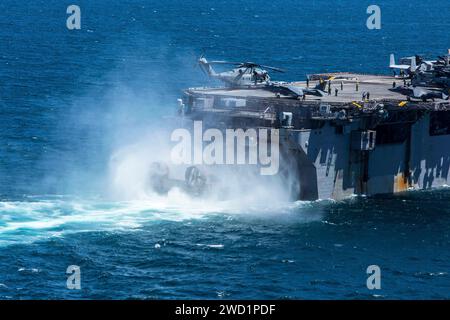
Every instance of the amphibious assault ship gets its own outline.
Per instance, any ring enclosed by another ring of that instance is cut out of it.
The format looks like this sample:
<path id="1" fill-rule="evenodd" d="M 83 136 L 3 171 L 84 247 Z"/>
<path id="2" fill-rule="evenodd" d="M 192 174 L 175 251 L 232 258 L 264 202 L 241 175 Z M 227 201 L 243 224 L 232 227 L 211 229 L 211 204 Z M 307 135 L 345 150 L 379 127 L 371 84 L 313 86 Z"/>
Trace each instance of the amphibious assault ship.
<path id="1" fill-rule="evenodd" d="M 180 114 L 187 121 L 202 120 L 205 126 L 228 128 L 278 128 L 280 146 L 283 157 L 280 167 L 289 166 L 289 170 L 280 170 L 280 174 L 298 181 L 298 188 L 291 190 L 293 199 L 304 200 L 327 199 L 340 199 L 353 195 L 371 195 L 402 192 L 413 189 L 425 189 L 449 185 L 450 151 L 450 104 L 448 100 L 449 55 L 427 62 L 418 56 L 402 59 L 402 64 L 396 64 L 392 55 L 390 66 L 394 75 L 381 75 L 346 73 L 310 74 L 305 81 L 293 82 L 272 82 L 266 69 L 282 72 L 282 70 L 252 63 L 239 63 L 219 61 L 208 62 L 203 56 L 199 61 L 201 67 L 209 75 L 223 81 L 227 85 L 216 88 L 191 88 L 184 91 L 183 97 L 179 100 Z M 211 66 L 216 63 L 237 65 L 232 71 L 217 74 Z"/>

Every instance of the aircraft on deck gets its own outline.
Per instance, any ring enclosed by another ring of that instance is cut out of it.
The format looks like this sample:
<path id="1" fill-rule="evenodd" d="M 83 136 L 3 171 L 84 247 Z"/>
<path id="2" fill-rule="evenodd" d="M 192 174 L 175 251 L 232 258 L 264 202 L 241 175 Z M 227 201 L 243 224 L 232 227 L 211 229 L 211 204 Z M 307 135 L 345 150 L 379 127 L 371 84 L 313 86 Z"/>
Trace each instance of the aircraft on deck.
<path id="1" fill-rule="evenodd" d="M 284 72 L 284 70 L 251 62 L 241 62 L 219 61 L 207 61 L 205 57 L 201 56 L 198 61 L 198 63 L 203 72 L 211 78 L 217 79 L 223 82 L 228 86 L 232 88 L 259 85 L 264 85 L 270 83 L 270 77 L 267 70 L 275 71 L 280 73 Z M 214 70 L 213 65 L 232 65 L 236 66 L 232 70 L 218 73 Z"/>
<path id="2" fill-rule="evenodd" d="M 296 98 L 302 97 L 306 95 L 322 96 L 326 95 L 325 90 L 326 83 L 323 79 L 313 88 L 300 87 L 286 82 L 276 82 L 272 81 L 267 70 L 268 70 L 280 73 L 286 72 L 282 69 L 251 62 L 212 61 L 208 61 L 203 55 L 198 60 L 198 64 L 203 72 L 209 77 L 213 79 L 217 79 L 223 82 L 227 87 L 235 89 L 238 88 L 253 88 L 258 87 L 281 95 L 290 95 Z M 212 65 L 231 65 L 235 67 L 231 70 L 222 72 L 216 72 Z"/>
<path id="3" fill-rule="evenodd" d="M 442 89 L 438 88 L 429 88 L 414 86 L 401 86 L 389 89 L 394 92 L 397 92 L 408 97 L 410 99 L 412 98 L 421 100 L 425 102 L 429 100 L 441 99 L 445 100 L 449 100 L 449 95 L 446 94 Z"/>
<path id="4" fill-rule="evenodd" d="M 397 69 L 402 70 L 404 75 L 402 78 L 405 82 L 405 86 L 393 88 L 390 90 L 403 94 L 409 98 L 422 99 L 420 100 L 426 101 L 429 99 L 443 99 L 447 100 L 450 92 L 450 50 L 448 55 L 443 56 L 439 56 L 437 60 L 426 60 L 420 56 L 405 57 L 400 59 L 400 64 L 396 64 L 395 60 L 395 56 L 391 53 L 389 67 L 394 70 Z M 410 84 L 406 85 L 406 80 L 410 79 Z"/>

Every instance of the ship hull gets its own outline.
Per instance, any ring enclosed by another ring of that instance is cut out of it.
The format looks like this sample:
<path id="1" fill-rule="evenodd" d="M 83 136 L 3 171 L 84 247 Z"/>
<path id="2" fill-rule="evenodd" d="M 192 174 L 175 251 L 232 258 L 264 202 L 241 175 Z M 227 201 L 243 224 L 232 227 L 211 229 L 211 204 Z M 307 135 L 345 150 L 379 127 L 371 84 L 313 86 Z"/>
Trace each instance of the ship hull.
<path id="1" fill-rule="evenodd" d="M 395 137 L 390 141 L 375 138 L 375 144 L 372 150 L 361 150 L 352 146 L 354 131 L 336 133 L 336 127 L 328 124 L 319 129 L 307 130 L 282 130 L 281 139 L 284 143 L 284 150 L 291 163 L 295 161 L 296 169 L 291 169 L 297 177 L 299 182 L 299 193 L 292 196 L 300 200 L 333 199 L 339 200 L 354 195 L 365 195 L 390 194 L 412 190 L 422 190 L 450 185 L 449 169 L 450 165 L 450 134 L 430 134 L 432 124 L 429 113 L 413 124 L 403 124 L 406 135 L 403 140 Z M 379 130 L 387 130 L 382 125 Z"/>
<path id="2" fill-rule="evenodd" d="M 409 190 L 422 190 L 449 185 L 450 149 L 450 102 L 446 99 L 433 99 L 429 101 L 407 99 L 402 95 L 389 89 L 396 86 L 397 78 L 386 76 L 340 73 L 310 76 L 310 85 L 315 85 L 326 78 L 329 86 L 340 88 L 339 94 L 320 97 L 308 96 L 298 97 L 274 95 L 270 91 L 260 88 L 222 89 L 194 88 L 186 91 L 181 103 L 183 118 L 189 121 L 202 121 L 204 128 L 239 129 L 245 130 L 259 128 L 278 130 L 281 155 L 279 175 L 288 182 L 286 188 L 293 200 L 341 199 L 354 195 L 392 194 Z M 291 86 L 306 87 L 307 83 L 297 82 Z M 290 185 L 293 180 L 297 181 L 297 187 Z"/>

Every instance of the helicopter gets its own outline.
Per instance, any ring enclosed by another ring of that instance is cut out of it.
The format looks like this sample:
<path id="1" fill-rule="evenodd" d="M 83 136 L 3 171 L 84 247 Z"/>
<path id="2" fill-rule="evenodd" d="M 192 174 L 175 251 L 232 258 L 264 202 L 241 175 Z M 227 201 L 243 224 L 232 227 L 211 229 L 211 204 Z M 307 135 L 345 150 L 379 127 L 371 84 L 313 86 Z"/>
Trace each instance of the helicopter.
<path id="1" fill-rule="evenodd" d="M 284 73 L 285 71 L 279 68 L 263 65 L 252 62 L 211 61 L 209 61 L 202 55 L 198 60 L 198 64 L 204 73 L 211 78 L 220 80 L 229 88 L 235 89 L 238 88 L 259 88 L 279 94 L 287 95 L 297 99 L 306 95 L 321 96 L 325 96 L 325 89 L 326 83 L 323 79 L 313 88 L 306 88 L 297 86 L 284 82 L 277 81 L 275 82 L 271 80 L 267 70 L 274 71 L 280 73 Z M 231 65 L 235 66 L 232 70 L 218 73 L 214 69 L 211 65 Z"/>
<path id="2" fill-rule="evenodd" d="M 279 68 L 262 65 L 252 62 L 241 62 L 219 61 L 207 61 L 203 55 L 198 59 L 198 63 L 203 72 L 211 78 L 220 80 L 226 84 L 227 86 L 232 88 L 261 85 L 266 85 L 270 83 L 270 77 L 267 70 L 283 73 L 285 71 Z M 232 70 L 218 73 L 214 69 L 211 65 L 231 65 L 235 66 Z"/>

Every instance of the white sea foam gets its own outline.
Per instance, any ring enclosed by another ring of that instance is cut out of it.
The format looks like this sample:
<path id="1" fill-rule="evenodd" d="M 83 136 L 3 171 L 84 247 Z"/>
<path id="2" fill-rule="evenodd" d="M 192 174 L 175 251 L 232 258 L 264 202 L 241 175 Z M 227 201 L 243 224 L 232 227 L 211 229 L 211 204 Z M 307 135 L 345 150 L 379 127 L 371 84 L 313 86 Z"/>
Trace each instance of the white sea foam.
<path id="1" fill-rule="evenodd" d="M 18 272 L 23 272 L 38 273 L 40 272 L 40 270 L 36 268 L 30 268 L 20 267 L 18 270 Z"/>
<path id="2" fill-rule="evenodd" d="M 178 190 L 172 190 L 167 197 L 156 196 L 130 201 L 105 201 L 58 197 L 40 199 L 35 197 L 29 201 L 14 201 L 0 202 L 0 245 L 29 242 L 52 237 L 60 237 L 69 233 L 91 231 L 100 231 L 123 230 L 130 231 L 138 229 L 149 223 L 162 220 L 180 222 L 195 219 L 207 219 L 212 216 L 222 215 L 233 218 L 242 217 L 254 217 L 280 221 L 281 217 L 295 217 L 296 221 L 300 220 L 307 222 L 321 219 L 321 214 L 313 214 L 320 210 L 320 206 L 316 206 L 317 210 L 309 210 L 315 204 L 304 202 L 291 203 L 283 205 L 242 207 L 242 202 L 224 201 L 219 203 L 202 199 L 191 198 Z M 207 244 L 212 248 L 218 248 L 213 244 Z"/>
<path id="3" fill-rule="evenodd" d="M 167 220 L 179 222 L 194 219 L 206 219 L 215 215 L 231 217 L 262 218 L 280 222 L 285 218 L 295 217 L 296 221 L 308 222 L 322 219 L 320 207 L 314 202 L 288 202 L 285 191 L 279 183 L 269 184 L 260 183 L 257 177 L 234 175 L 227 175 L 225 179 L 230 190 L 226 198 L 222 199 L 216 194 L 204 197 L 192 197 L 178 188 L 173 188 L 165 195 L 159 195 L 148 190 L 148 173 L 151 163 L 165 157 L 167 146 L 158 145 L 163 139 L 155 139 L 155 133 L 151 132 L 132 144 L 118 149 L 110 158 L 108 182 L 101 198 L 88 199 L 71 196 L 34 196 L 22 201 L 0 201 L 0 245 L 28 242 L 53 237 L 62 237 L 69 233 L 91 231 L 125 230 L 130 231 L 136 230 L 153 221 Z M 211 248 L 220 248 L 213 244 L 207 244 Z"/>
<path id="4" fill-rule="evenodd" d="M 53 237 L 62 237 L 68 233 L 89 231 L 118 230 L 136 230 L 153 221 L 165 220 L 178 222 L 194 219 L 204 219 L 216 215 L 225 215 L 229 217 L 254 217 L 280 221 L 284 218 L 295 217 L 296 221 L 308 222 L 322 219 L 319 202 L 288 202 L 280 185 L 262 184 L 255 181 L 250 181 L 247 175 L 242 182 L 239 176 L 227 176 L 231 191 L 225 201 L 216 195 L 204 197 L 192 197 L 178 188 L 173 188 L 165 195 L 159 195 L 148 190 L 146 178 L 150 163 L 155 160 L 154 154 L 161 155 L 164 148 L 159 147 L 156 151 L 144 146 L 148 139 L 144 139 L 144 145 L 139 143 L 120 149 L 111 158 L 108 190 L 102 198 L 89 199 L 70 196 L 34 196 L 22 201 L 0 201 L 0 245 L 28 242 Z M 213 244 L 209 244 L 210 248 L 218 248 Z M 247 188 L 240 188 L 243 184 Z"/>

